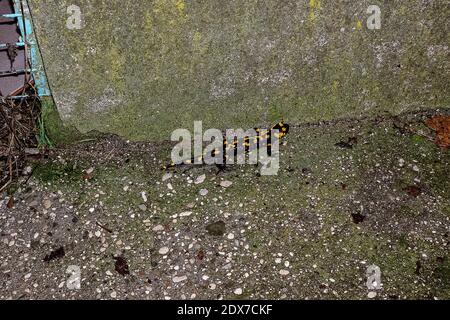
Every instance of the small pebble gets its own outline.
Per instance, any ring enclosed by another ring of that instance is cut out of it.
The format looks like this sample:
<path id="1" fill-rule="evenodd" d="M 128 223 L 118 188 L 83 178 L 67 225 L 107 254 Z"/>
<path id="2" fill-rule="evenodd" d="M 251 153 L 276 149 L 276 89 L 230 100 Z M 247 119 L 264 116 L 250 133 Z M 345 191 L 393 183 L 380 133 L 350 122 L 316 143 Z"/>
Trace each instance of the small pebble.
<path id="1" fill-rule="evenodd" d="M 206 175 L 204 174 L 200 176 L 195 180 L 194 184 L 195 183 L 196 184 L 200 184 L 204 182 L 206 178 Z"/>
<path id="2" fill-rule="evenodd" d="M 156 232 L 162 231 L 164 230 L 164 226 L 160 225 L 156 225 L 158 226 L 155 226 L 152 230 Z"/>
<path id="3" fill-rule="evenodd" d="M 43 206 L 45 209 L 49 209 L 52 205 L 52 202 L 49 200 L 47 199 L 43 201 Z"/>
<path id="4" fill-rule="evenodd" d="M 187 276 L 174 276 L 176 277 L 172 277 L 174 278 L 172 279 L 174 283 L 177 283 L 187 280 Z"/>
<path id="5" fill-rule="evenodd" d="M 231 181 L 221 181 L 220 184 L 221 187 L 228 188 L 233 184 Z"/>
<path id="6" fill-rule="evenodd" d="M 167 247 L 163 247 L 159 249 L 159 254 L 164 255 L 165 255 L 171 250 Z"/>

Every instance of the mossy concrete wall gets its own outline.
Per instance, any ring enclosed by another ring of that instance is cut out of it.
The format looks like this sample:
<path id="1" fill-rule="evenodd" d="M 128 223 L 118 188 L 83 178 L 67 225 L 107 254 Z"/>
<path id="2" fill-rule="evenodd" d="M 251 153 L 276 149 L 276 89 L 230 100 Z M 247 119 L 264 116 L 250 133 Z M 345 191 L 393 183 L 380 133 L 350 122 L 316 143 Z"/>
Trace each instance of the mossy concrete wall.
<path id="1" fill-rule="evenodd" d="M 193 128 L 193 120 L 204 120 L 204 127 L 249 127 L 270 122 L 282 117 L 293 123 L 400 112 L 431 108 L 450 108 L 449 78 L 450 72 L 450 6 L 448 0 L 361 0 L 304 0 L 290 1 L 268 0 L 120 0 L 29 0 L 38 37 L 52 91 L 63 123 L 84 132 L 94 130 L 113 133 L 135 140 L 167 140 L 174 128 Z M 79 5 L 83 19 L 82 30 L 69 30 L 66 25 L 69 5 Z M 369 5 L 378 5 L 381 10 L 381 30 L 368 30 L 367 23 Z"/>

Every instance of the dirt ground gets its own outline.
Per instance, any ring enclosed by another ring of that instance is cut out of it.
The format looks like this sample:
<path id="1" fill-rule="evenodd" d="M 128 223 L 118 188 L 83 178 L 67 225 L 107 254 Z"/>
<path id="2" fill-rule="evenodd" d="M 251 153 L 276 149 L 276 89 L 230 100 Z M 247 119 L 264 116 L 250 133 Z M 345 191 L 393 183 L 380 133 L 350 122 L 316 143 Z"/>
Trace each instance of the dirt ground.
<path id="1" fill-rule="evenodd" d="M 365 120 L 341 121 L 293 127 L 280 150 L 281 167 L 277 176 L 261 176 L 256 166 L 234 166 L 223 172 L 208 166 L 181 168 L 169 173 L 160 170 L 169 157 L 172 143 L 131 143 L 114 136 L 53 149 L 47 159 L 30 161 L 19 181 L 0 197 L 0 299 L 443 299 L 450 298 L 450 163 L 449 150 L 436 145 L 435 134 L 424 122 L 432 113 Z M 381 276 L 376 288 L 367 287 L 368 266 L 378 266 Z M 80 270 L 80 286 L 70 286 L 78 279 L 69 271 Z"/>

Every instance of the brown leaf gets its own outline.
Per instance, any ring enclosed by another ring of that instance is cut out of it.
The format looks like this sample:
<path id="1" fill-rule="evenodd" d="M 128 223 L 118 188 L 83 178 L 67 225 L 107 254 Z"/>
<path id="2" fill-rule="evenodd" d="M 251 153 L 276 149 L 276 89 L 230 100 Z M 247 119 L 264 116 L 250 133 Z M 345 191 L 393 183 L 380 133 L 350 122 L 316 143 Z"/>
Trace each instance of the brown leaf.
<path id="1" fill-rule="evenodd" d="M 449 148 L 450 146 L 450 116 L 445 115 L 441 115 L 439 116 L 435 116 L 431 118 L 426 121 L 426 125 L 432 129 L 436 132 L 436 136 L 435 143 L 439 146 L 443 148 Z"/>
<path id="2" fill-rule="evenodd" d="M 7 208 L 10 209 L 12 209 L 14 206 L 14 198 L 15 197 L 11 196 L 7 204 Z"/>
<path id="3" fill-rule="evenodd" d="M 417 198 L 415 197 L 417 197 L 422 193 L 422 189 L 419 187 L 412 185 L 403 189 L 409 196 Z"/>
<path id="4" fill-rule="evenodd" d="M 203 260 L 205 256 L 205 252 L 203 250 L 199 250 L 197 254 L 197 259 L 199 260 Z"/>
<path id="5" fill-rule="evenodd" d="M 93 175 L 92 174 L 88 174 L 86 173 L 82 175 L 81 179 L 83 180 L 87 180 L 87 181 L 92 179 L 93 177 Z"/>

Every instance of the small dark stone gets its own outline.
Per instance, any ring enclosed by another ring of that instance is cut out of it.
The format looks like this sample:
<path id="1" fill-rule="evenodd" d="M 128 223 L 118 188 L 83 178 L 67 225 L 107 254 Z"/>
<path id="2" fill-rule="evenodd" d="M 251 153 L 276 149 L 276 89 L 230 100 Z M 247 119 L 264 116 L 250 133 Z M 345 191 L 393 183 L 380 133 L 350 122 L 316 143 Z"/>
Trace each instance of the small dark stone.
<path id="1" fill-rule="evenodd" d="M 35 240 L 31 241 L 30 245 L 32 249 L 37 249 L 39 247 L 40 243 L 38 240 Z"/>
<path id="2" fill-rule="evenodd" d="M 417 260 L 416 263 L 416 268 L 415 273 L 416 275 L 420 275 L 422 267 L 421 261 L 419 260 Z"/>
<path id="3" fill-rule="evenodd" d="M 65 252 L 64 247 L 59 247 L 59 248 L 53 251 L 48 255 L 45 256 L 43 260 L 46 262 L 49 262 L 56 259 L 59 259 L 65 256 Z"/>
<path id="4" fill-rule="evenodd" d="M 335 144 L 335 146 L 345 149 L 353 149 L 353 148 L 357 143 L 357 138 L 355 137 L 351 137 L 346 141 L 341 141 Z"/>
<path id="5" fill-rule="evenodd" d="M 226 230 L 226 227 L 225 222 L 221 221 L 217 221 L 217 222 L 212 223 L 207 226 L 206 229 L 210 235 L 215 236 L 223 236 Z"/>
<path id="6" fill-rule="evenodd" d="M 362 223 L 365 219 L 366 217 L 363 215 L 359 213 L 354 213 L 353 215 L 352 213 L 352 218 L 354 223 L 357 224 Z"/>
<path id="7" fill-rule="evenodd" d="M 114 257 L 115 261 L 116 259 L 115 266 L 115 271 L 116 271 L 121 275 L 123 276 L 128 275 L 130 274 L 129 267 L 126 259 L 122 257 Z"/>

